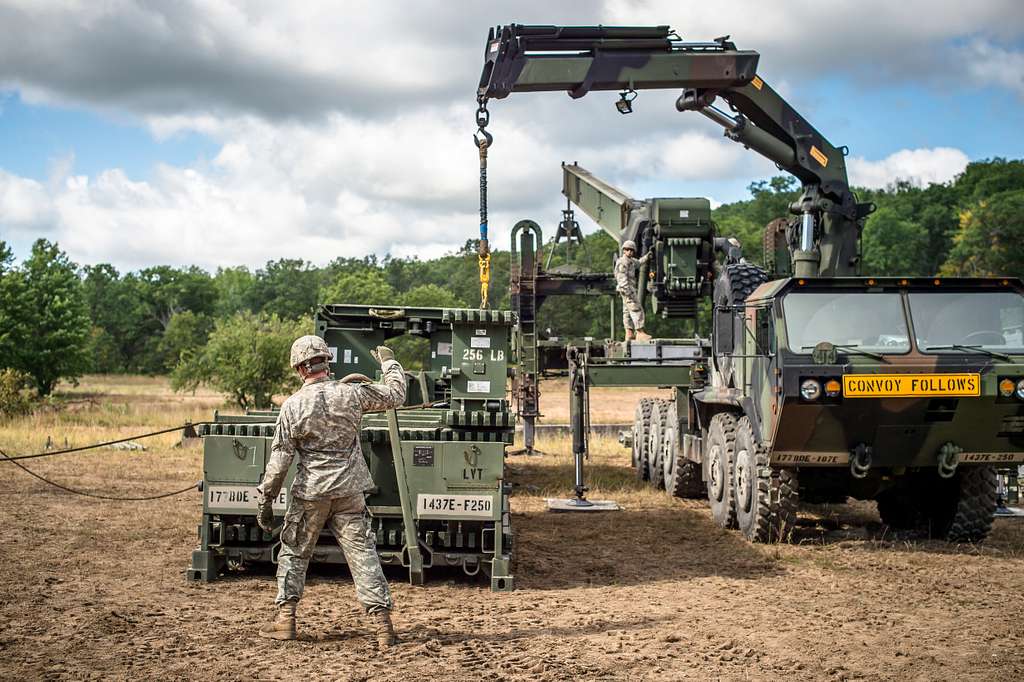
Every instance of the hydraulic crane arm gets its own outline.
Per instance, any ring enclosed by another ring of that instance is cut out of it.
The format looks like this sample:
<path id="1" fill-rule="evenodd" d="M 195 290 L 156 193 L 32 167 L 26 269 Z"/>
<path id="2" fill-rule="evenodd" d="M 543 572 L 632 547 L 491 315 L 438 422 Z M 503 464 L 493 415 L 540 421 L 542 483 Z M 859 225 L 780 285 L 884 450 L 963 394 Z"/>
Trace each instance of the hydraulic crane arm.
<path id="1" fill-rule="evenodd" d="M 646 204 L 633 199 L 617 188 L 606 183 L 578 165 L 563 163 L 563 194 L 570 202 L 578 207 L 619 244 L 626 240 L 638 241 L 638 221 L 641 211 L 646 218 Z"/>
<path id="2" fill-rule="evenodd" d="M 637 289 L 642 304 L 647 293 L 651 293 L 654 312 L 673 317 L 693 317 L 696 313 L 696 299 L 708 294 L 718 240 L 711 219 L 710 201 L 705 198 L 657 198 L 636 200 L 576 164 L 563 164 L 563 193 L 569 201 L 577 206 L 620 244 L 630 239 L 635 242 L 641 255 L 649 253 L 654 257 L 640 267 Z"/>
<path id="3" fill-rule="evenodd" d="M 759 53 L 741 50 L 725 38 L 699 43 L 685 43 L 667 26 L 643 27 L 578 27 L 511 25 L 491 29 L 485 49 L 485 62 L 478 89 L 478 99 L 503 98 L 514 92 L 566 91 L 575 99 L 593 90 L 608 90 L 681 89 L 676 105 L 680 111 L 696 110 L 725 128 L 725 135 L 764 156 L 803 182 L 804 194 L 791 210 L 802 217 L 791 232 L 794 269 L 801 276 L 854 274 L 857 257 L 857 244 L 861 222 L 871 209 L 869 204 L 858 204 L 849 188 L 843 148 L 836 148 L 756 74 Z M 728 104 L 728 112 L 714 105 L 719 97 Z"/>

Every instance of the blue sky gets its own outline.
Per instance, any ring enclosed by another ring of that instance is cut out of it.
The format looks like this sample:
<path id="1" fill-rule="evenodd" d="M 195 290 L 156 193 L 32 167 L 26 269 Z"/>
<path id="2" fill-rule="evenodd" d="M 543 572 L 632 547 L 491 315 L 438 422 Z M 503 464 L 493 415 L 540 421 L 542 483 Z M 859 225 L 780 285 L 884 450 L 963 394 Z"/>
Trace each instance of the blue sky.
<path id="1" fill-rule="evenodd" d="M 83 5 L 0 0 L 0 235 L 21 257 L 38 236 L 56 240 L 80 263 L 109 262 L 127 270 L 159 263 L 257 266 L 275 257 L 301 257 L 316 262 L 368 253 L 431 256 L 456 248 L 476 231 L 476 154 L 468 141 L 482 42 L 488 26 L 510 20 L 540 23 L 670 23 L 691 40 L 731 33 L 739 47 L 761 52 L 760 74 L 836 145 L 849 145 L 852 183 L 879 187 L 898 179 L 947 182 L 972 159 L 1024 156 L 1024 4 L 1014 0 L 823 3 L 806 0 L 768 0 L 717 7 L 690 1 L 500 2 L 486 5 L 432 2 L 411 5 L 309 1 L 300 7 L 233 0 L 185 0 L 168 6 L 125 0 Z M 492 103 L 492 241 L 502 246 L 514 220 L 530 216 L 552 227 L 561 208 L 559 162 L 577 161 L 635 196 L 707 196 L 720 203 L 745 198 L 748 184 L 775 173 L 772 165 L 721 137 L 721 130 L 697 115 L 673 111 L 674 92 L 642 92 L 630 117 L 613 112 L 614 93 L 594 93 L 575 103 L 562 94 L 518 95 Z M 428 22 L 434 31 L 396 33 L 394 26 Z M 800 26 L 828 26 L 843 30 L 806 32 Z"/>
<path id="2" fill-rule="evenodd" d="M 22 101 L 18 90 L 7 90 L 0 100 L 0 167 L 11 173 L 43 181 L 49 179 L 54 162 L 74 157 L 74 172 L 93 176 L 112 167 L 122 168 L 131 178 L 148 180 L 155 164 L 187 165 L 215 157 L 220 146 L 207 136 L 192 132 L 182 132 L 165 139 L 158 139 L 135 117 L 91 110 L 77 106 L 29 104 Z"/>

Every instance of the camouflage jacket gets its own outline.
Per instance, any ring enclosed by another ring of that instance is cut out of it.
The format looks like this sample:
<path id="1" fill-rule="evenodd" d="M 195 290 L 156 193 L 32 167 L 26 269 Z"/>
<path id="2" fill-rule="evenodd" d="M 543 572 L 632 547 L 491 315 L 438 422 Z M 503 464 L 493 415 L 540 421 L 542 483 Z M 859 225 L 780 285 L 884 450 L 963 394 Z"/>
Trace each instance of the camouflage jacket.
<path id="1" fill-rule="evenodd" d="M 271 455 L 258 491 L 260 495 L 271 498 L 278 495 L 293 459 L 298 457 L 296 474 L 291 487 L 291 495 L 306 500 L 333 498 L 362 493 L 371 489 L 373 484 L 361 450 L 359 433 L 363 412 L 400 406 L 406 398 L 406 382 L 403 367 L 395 360 L 383 363 L 383 384 L 347 384 L 325 378 L 306 384 L 284 402 L 281 408 L 271 449 Z"/>
<path id="2" fill-rule="evenodd" d="M 628 256 L 624 254 L 619 257 L 614 266 L 614 275 L 616 283 L 616 291 L 621 294 L 631 293 L 635 294 L 637 278 L 637 268 L 642 264 L 647 262 L 650 258 L 650 252 L 639 259 Z"/>

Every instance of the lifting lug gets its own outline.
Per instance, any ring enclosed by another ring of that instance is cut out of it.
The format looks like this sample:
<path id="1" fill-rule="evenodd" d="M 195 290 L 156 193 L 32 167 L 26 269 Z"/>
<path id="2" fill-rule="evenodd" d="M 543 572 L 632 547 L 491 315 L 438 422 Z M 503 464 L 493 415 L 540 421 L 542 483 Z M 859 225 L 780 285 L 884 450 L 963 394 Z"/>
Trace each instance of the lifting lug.
<path id="1" fill-rule="evenodd" d="M 854 478 L 861 479 L 866 478 L 872 464 L 872 456 L 873 452 L 871 447 L 861 443 L 854 448 L 851 454 L 850 464 L 851 474 Z"/>

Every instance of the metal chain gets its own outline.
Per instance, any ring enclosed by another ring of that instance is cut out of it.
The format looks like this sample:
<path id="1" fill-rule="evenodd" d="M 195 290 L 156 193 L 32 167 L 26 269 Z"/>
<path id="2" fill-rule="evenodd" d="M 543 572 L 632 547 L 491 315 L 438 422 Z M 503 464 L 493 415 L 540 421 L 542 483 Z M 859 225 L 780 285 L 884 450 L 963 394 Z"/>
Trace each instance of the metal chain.
<path id="1" fill-rule="evenodd" d="M 485 129 L 489 123 L 489 114 L 486 97 L 477 96 L 478 108 L 475 115 L 477 130 L 474 136 L 474 142 L 479 152 L 480 171 L 479 186 L 480 206 L 479 210 L 480 228 L 480 240 L 478 248 L 478 258 L 480 289 L 480 309 L 486 309 L 488 305 L 490 273 L 490 261 L 491 257 L 488 241 L 487 172 L 487 161 L 488 149 L 493 143 L 493 136 Z"/>

